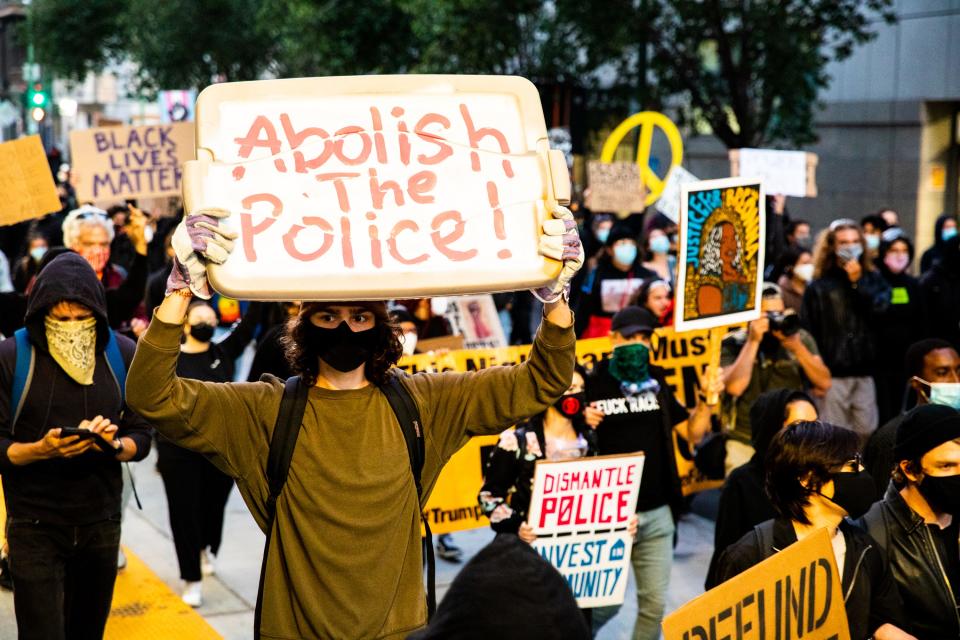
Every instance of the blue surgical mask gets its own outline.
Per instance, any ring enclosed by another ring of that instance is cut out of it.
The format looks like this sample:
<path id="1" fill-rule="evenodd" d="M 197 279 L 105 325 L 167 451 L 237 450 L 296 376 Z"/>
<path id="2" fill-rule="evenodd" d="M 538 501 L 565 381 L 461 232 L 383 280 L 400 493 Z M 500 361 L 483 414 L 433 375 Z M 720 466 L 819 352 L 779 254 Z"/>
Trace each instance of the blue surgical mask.
<path id="1" fill-rule="evenodd" d="M 601 228 L 597 230 L 595 235 L 597 239 L 601 244 L 605 244 L 609 236 L 610 232 L 610 228 L 609 227 L 605 228 Z"/>
<path id="2" fill-rule="evenodd" d="M 880 236 L 874 235 L 866 235 L 865 240 L 868 250 L 874 251 L 878 249 L 880 244 Z"/>
<path id="3" fill-rule="evenodd" d="M 616 261 L 625 265 L 632 265 L 637 257 L 637 247 L 633 244 L 622 244 L 614 247 L 613 251 Z"/>
<path id="4" fill-rule="evenodd" d="M 933 404 L 945 405 L 955 409 L 960 410 L 960 383 L 931 383 L 930 388 L 929 401 Z"/>
<path id="5" fill-rule="evenodd" d="M 47 250 L 47 246 L 38 246 L 30 249 L 30 255 L 32 259 L 36 262 L 40 262 Z"/>
<path id="6" fill-rule="evenodd" d="M 863 252 L 863 247 L 859 244 L 851 244 L 842 246 L 837 249 L 837 255 L 842 261 L 846 262 L 859 260 Z"/>
<path id="7" fill-rule="evenodd" d="M 944 227 L 941 232 L 941 238 L 944 242 L 949 240 L 957 235 L 958 231 L 957 227 Z"/>
<path id="8" fill-rule="evenodd" d="M 665 254 L 669 252 L 670 246 L 670 240 L 665 236 L 658 236 L 650 239 L 649 246 L 651 251 L 656 254 Z"/>

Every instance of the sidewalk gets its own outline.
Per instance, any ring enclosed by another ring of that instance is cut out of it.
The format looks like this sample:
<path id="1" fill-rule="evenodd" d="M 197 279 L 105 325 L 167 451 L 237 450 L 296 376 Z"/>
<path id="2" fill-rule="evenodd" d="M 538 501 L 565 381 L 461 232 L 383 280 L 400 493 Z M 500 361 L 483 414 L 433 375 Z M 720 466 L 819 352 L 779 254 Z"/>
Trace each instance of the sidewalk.
<path id="1" fill-rule="evenodd" d="M 204 580 L 204 605 L 196 610 L 217 633 L 227 640 L 247 640 L 251 635 L 264 539 L 235 489 L 228 503 L 222 547 L 216 563 L 217 574 Z M 180 580 L 168 521 L 166 499 L 160 476 L 155 470 L 155 453 L 135 466 L 137 487 L 143 506 L 142 512 L 131 502 L 124 521 L 122 542 L 173 592 L 167 594 L 168 599 L 180 593 Z M 700 593 L 712 549 L 713 522 L 691 513 L 682 520 L 667 604 L 668 612 Z M 630 587 L 620 614 L 609 623 L 598 637 L 607 640 L 628 638 L 636 608 L 634 592 Z M 464 550 L 467 560 L 492 539 L 492 532 L 489 528 L 455 534 L 455 542 Z M 0 640 L 14 640 L 16 636 L 12 598 L 10 592 L 0 592 Z M 462 565 L 437 560 L 438 598 L 442 596 Z M 173 638 L 170 627 L 142 626 L 143 634 L 124 633 L 124 640 L 138 640 L 150 638 Z M 115 605 L 128 594 L 121 593 L 122 585 L 119 581 Z"/>

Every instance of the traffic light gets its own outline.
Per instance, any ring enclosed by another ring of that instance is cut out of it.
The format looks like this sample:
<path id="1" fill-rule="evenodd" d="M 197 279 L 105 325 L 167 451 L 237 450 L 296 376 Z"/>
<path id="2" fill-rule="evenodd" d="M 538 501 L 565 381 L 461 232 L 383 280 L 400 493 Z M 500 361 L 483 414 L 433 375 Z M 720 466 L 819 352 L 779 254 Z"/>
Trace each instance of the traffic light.
<path id="1" fill-rule="evenodd" d="M 51 98 L 48 90 L 41 81 L 31 84 L 27 92 L 27 107 L 33 120 L 39 122 L 45 119 L 47 113 L 51 106 Z"/>

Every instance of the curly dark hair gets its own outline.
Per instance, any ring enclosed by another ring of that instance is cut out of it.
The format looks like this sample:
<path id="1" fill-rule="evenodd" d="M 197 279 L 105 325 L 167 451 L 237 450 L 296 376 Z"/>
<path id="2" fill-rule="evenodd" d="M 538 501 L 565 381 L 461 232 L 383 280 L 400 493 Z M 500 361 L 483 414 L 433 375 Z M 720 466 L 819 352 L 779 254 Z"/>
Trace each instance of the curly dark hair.
<path id="1" fill-rule="evenodd" d="M 402 355 L 402 348 L 399 337 L 400 333 L 399 325 L 391 322 L 384 304 L 356 303 L 329 303 L 333 305 L 352 305 L 357 304 L 366 308 L 374 314 L 376 320 L 374 329 L 379 332 L 378 340 L 381 347 L 369 357 L 365 363 L 365 377 L 375 386 L 384 386 L 391 377 L 391 369 L 399 360 Z M 289 319 L 280 342 L 292 371 L 301 377 L 308 386 L 315 386 L 319 372 L 319 356 L 305 348 L 306 341 L 306 324 L 310 322 L 310 316 L 319 308 L 315 305 L 305 305 L 300 314 Z"/>

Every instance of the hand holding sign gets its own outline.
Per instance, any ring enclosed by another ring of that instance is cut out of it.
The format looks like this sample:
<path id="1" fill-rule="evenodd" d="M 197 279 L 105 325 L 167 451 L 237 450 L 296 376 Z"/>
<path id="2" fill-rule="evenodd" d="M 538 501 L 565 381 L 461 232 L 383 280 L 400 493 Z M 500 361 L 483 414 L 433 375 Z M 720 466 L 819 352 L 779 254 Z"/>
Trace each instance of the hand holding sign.
<path id="1" fill-rule="evenodd" d="M 542 226 L 543 234 L 540 238 L 539 247 L 539 254 L 562 262 L 563 266 L 559 275 L 553 283 L 532 291 L 533 295 L 545 303 L 557 302 L 560 298 L 568 299 L 571 281 L 584 262 L 584 252 L 573 215 L 567 208 L 559 206 L 553 211 L 554 219 L 545 220 Z"/>
<path id="2" fill-rule="evenodd" d="M 174 232 L 172 243 L 175 253 L 174 264 L 167 282 L 167 295 L 180 289 L 189 288 L 195 296 L 208 300 L 211 296 L 207 277 L 205 259 L 218 264 L 225 262 L 233 248 L 236 234 L 220 226 L 217 221 L 230 215 L 228 210 L 217 208 L 199 209 L 195 214 L 187 215 Z"/>

